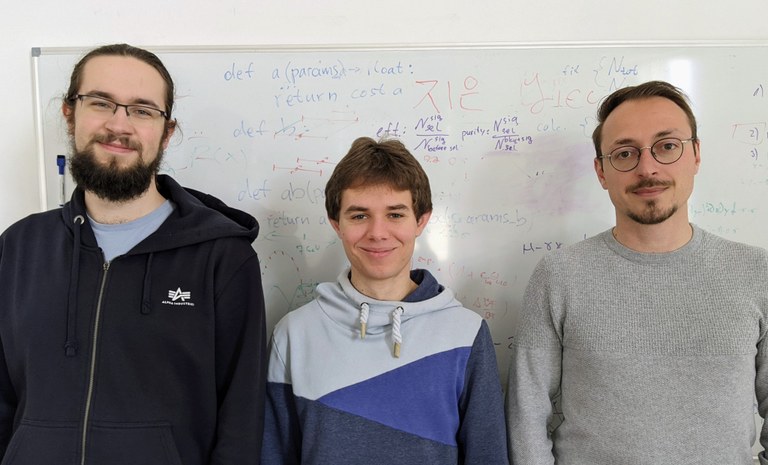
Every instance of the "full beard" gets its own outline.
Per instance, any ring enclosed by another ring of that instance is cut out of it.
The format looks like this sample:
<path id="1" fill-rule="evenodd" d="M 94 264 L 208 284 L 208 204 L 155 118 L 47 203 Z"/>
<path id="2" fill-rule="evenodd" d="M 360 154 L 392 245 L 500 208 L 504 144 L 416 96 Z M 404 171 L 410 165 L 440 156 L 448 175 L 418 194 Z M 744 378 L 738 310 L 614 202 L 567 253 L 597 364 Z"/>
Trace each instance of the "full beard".
<path id="1" fill-rule="evenodd" d="M 142 154 L 142 146 L 138 142 L 132 141 L 128 138 L 103 135 L 97 135 L 81 150 L 77 150 L 74 140 L 71 141 L 72 153 L 69 165 L 71 175 L 79 187 L 93 193 L 100 198 L 113 202 L 126 202 L 137 198 L 147 191 L 153 178 L 157 174 L 162 158 L 162 149 L 159 149 L 157 155 L 151 163 L 145 164 L 141 156 L 134 164 L 128 167 L 120 167 L 117 159 L 113 158 L 106 163 L 98 162 L 93 148 L 95 143 L 108 143 L 118 139 L 123 145 Z"/>

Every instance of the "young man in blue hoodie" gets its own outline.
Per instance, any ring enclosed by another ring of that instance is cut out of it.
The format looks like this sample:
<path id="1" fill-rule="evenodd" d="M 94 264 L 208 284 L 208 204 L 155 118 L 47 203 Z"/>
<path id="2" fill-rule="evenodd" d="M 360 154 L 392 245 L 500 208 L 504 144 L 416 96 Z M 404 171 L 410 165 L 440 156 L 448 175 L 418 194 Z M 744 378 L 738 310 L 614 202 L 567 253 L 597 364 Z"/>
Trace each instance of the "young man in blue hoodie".
<path id="1" fill-rule="evenodd" d="M 268 379 L 265 432 L 262 465 L 456 464 L 473 465 L 507 464 L 503 403 L 493 344 L 485 320 L 463 306 L 427 270 L 410 270 L 415 240 L 424 230 L 433 211 L 428 176 L 399 140 L 377 141 L 360 137 L 337 166 L 326 186 L 326 211 L 334 229 L 340 238 L 351 266 L 341 272 L 336 282 L 319 284 L 315 300 L 285 316 L 277 325 L 272 337 Z"/>
<path id="2" fill-rule="evenodd" d="M 127 44 L 103 46 L 88 53 L 75 67 L 62 107 L 72 144 L 71 173 L 78 187 L 63 208 L 29 216 L 9 228 L 0 238 L 0 455 L 3 464 L 45 465 L 182 464 L 186 465 L 251 464 L 259 459 L 262 432 L 266 360 L 265 319 L 259 261 L 251 245 L 259 230 L 256 220 L 210 196 L 182 187 L 169 177 L 157 174 L 162 154 L 177 124 L 172 118 L 174 86 L 169 73 L 156 55 Z"/>

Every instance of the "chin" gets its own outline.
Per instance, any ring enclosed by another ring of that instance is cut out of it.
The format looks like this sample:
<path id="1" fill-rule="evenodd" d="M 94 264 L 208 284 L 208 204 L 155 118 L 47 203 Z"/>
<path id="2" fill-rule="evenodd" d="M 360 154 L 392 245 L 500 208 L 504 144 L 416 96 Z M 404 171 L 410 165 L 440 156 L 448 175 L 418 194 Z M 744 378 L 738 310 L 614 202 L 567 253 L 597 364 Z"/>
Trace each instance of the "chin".
<path id="1" fill-rule="evenodd" d="M 374 270 L 365 270 L 360 273 L 370 279 L 378 280 L 382 280 L 391 279 L 394 275 L 393 273 L 376 269 Z"/>
<path id="2" fill-rule="evenodd" d="M 637 223 L 644 225 L 654 225 L 662 223 L 670 219 L 678 210 L 677 206 L 673 206 L 668 209 L 663 211 L 656 208 L 637 213 L 632 212 L 628 213 L 628 217 Z"/>

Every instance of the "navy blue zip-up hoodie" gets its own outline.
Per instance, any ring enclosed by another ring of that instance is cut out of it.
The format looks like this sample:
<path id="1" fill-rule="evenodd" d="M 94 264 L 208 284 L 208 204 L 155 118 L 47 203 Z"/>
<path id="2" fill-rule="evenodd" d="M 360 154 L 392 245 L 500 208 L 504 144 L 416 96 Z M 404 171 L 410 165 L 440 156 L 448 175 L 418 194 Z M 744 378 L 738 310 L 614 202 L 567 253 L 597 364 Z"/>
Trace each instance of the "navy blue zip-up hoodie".
<path id="1" fill-rule="evenodd" d="M 258 222 L 249 214 L 228 207 L 214 197 L 180 186 L 168 176 L 157 177 L 158 190 L 177 207 L 160 228 L 125 254 L 106 264 L 86 217 L 83 192 L 77 189 L 64 208 L 33 215 L 11 226 L 0 239 L 0 465 L 161 465 L 257 464 L 262 438 L 266 359 L 264 302 L 258 258 L 251 245 L 258 233 Z"/>

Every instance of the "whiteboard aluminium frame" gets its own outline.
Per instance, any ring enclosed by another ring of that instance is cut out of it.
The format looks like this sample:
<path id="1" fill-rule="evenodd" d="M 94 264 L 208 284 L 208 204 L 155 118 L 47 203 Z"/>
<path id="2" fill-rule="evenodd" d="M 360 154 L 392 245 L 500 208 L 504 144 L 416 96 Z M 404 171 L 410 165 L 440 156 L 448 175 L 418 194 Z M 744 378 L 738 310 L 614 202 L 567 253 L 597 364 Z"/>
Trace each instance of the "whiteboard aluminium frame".
<path id="1" fill-rule="evenodd" d="M 713 40 L 688 40 L 686 41 L 643 41 L 597 42 L 582 41 L 562 42 L 462 43 L 412 44 L 318 44 L 241 45 L 151 46 L 140 46 L 155 53 L 185 53 L 260 52 L 345 51 L 374 51 L 462 50 L 527 49 L 577 48 L 662 47 L 689 47 L 694 48 L 707 47 L 768 47 L 768 40 L 737 40 L 733 41 Z M 40 202 L 40 211 L 48 210 L 45 164 L 42 105 L 39 89 L 39 60 L 42 55 L 62 55 L 78 53 L 83 54 L 99 46 L 94 46 L 44 47 L 32 47 L 31 52 L 31 66 L 33 102 L 34 106 L 33 111 L 38 160 L 38 175 Z"/>

